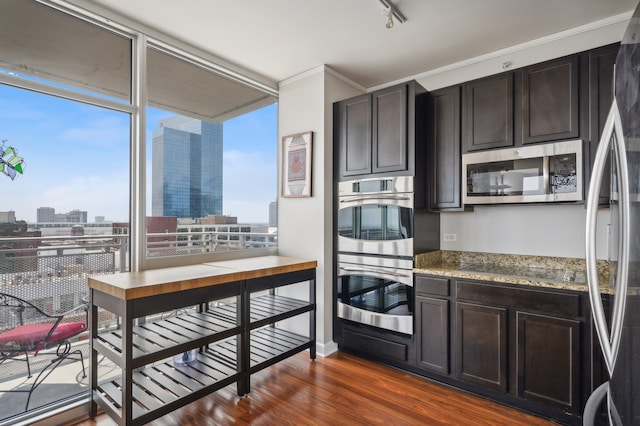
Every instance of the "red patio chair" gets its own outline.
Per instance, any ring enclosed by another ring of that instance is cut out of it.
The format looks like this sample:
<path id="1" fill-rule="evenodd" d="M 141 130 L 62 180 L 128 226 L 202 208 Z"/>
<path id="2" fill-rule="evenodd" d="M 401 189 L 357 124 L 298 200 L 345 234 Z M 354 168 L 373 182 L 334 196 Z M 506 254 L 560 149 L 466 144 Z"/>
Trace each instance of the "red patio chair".
<path id="1" fill-rule="evenodd" d="M 10 359 L 23 361 L 27 363 L 28 378 L 32 377 L 29 353 L 36 357 L 40 351 L 56 347 L 56 352 L 50 355 L 55 356 L 39 373 L 29 389 L 10 389 L 2 392 L 29 392 L 25 408 L 27 411 L 33 391 L 66 359 L 81 360 L 83 377 L 86 377 L 83 355 L 79 349 L 72 350 L 69 339 L 79 334 L 87 329 L 88 319 L 88 305 L 84 304 L 64 313 L 56 315 L 48 314 L 33 304 L 10 294 L 0 293 L 0 364 Z"/>

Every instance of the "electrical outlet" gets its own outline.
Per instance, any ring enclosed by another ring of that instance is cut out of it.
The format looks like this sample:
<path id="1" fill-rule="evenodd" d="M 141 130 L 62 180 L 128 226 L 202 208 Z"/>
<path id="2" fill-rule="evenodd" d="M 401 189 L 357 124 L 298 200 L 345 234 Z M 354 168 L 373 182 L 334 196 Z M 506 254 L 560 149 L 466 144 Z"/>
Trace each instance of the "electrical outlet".
<path id="1" fill-rule="evenodd" d="M 457 234 L 443 234 L 443 240 L 446 241 L 456 241 Z"/>

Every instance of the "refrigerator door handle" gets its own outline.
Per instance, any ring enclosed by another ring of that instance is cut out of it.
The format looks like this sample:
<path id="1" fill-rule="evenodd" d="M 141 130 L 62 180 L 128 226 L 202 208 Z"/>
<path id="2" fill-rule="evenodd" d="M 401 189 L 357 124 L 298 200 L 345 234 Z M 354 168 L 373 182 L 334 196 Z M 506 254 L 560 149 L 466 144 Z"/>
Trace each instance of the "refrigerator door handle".
<path id="1" fill-rule="evenodd" d="M 586 231 L 585 236 L 587 281 L 592 312 L 604 359 L 610 376 L 613 374 L 622 335 L 622 324 L 624 316 L 627 288 L 629 242 L 629 187 L 626 156 L 620 116 L 615 98 L 605 124 L 595 157 L 593 173 L 590 181 L 586 212 Z M 598 274 L 595 248 L 598 199 L 608 152 L 612 142 L 615 160 L 618 173 L 619 215 L 619 252 L 616 279 L 616 290 L 610 332 L 608 328 L 602 302 Z"/>
<path id="2" fill-rule="evenodd" d="M 603 383 L 595 389 L 589 397 L 585 405 L 583 413 L 583 425 L 587 426 L 591 426 L 595 425 L 596 417 L 598 413 L 598 409 L 605 396 L 608 394 L 609 386 L 609 381 Z"/>

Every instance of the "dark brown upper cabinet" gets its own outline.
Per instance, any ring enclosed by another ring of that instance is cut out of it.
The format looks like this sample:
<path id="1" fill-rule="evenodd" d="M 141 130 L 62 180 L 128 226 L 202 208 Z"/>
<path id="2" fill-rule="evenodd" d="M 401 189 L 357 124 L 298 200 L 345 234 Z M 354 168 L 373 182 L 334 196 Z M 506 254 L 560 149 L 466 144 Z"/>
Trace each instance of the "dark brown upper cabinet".
<path id="1" fill-rule="evenodd" d="M 431 102 L 430 109 L 432 118 L 430 144 L 431 169 L 430 208 L 434 210 L 457 209 L 462 208 L 461 190 L 461 86 L 453 86 L 448 88 L 432 91 L 430 98 Z"/>
<path id="2" fill-rule="evenodd" d="M 579 59 L 577 54 L 522 68 L 522 89 L 521 108 L 522 144 L 545 142 L 564 139 L 578 138 L 580 134 L 579 125 Z"/>
<path id="3" fill-rule="evenodd" d="M 336 104 L 338 113 L 336 118 L 340 121 L 336 123 L 338 130 L 339 157 L 340 177 L 346 177 L 364 174 L 371 173 L 371 96 L 368 94 L 346 100 Z"/>
<path id="4" fill-rule="evenodd" d="M 614 96 L 614 67 L 620 44 L 617 43 L 589 51 L 589 83 L 590 103 L 589 107 L 591 116 L 589 122 L 589 161 L 590 167 L 584 169 L 588 171 L 585 175 L 585 184 L 589 182 L 596 153 L 602 133 Z M 599 200 L 599 205 L 608 205 L 610 196 L 610 178 L 609 167 L 608 164 L 602 179 Z M 585 185 L 586 192 L 589 186 Z"/>
<path id="5" fill-rule="evenodd" d="M 338 158 L 335 163 L 338 167 L 337 176 L 338 180 L 360 178 L 375 174 L 400 175 L 413 175 L 415 171 L 416 138 L 425 139 L 423 121 L 427 118 L 420 105 L 425 103 L 417 98 L 426 91 L 414 81 L 411 81 L 338 102 L 334 105 L 335 147 Z"/>
<path id="6" fill-rule="evenodd" d="M 372 97 L 373 121 L 372 144 L 372 173 L 403 171 L 408 169 L 407 147 L 408 149 L 407 136 L 408 131 L 407 126 L 407 85 L 399 85 L 373 93 Z"/>
<path id="7" fill-rule="evenodd" d="M 508 72 L 464 84 L 463 112 L 464 144 L 466 152 L 484 149 L 514 146 L 514 82 L 513 73 Z"/>

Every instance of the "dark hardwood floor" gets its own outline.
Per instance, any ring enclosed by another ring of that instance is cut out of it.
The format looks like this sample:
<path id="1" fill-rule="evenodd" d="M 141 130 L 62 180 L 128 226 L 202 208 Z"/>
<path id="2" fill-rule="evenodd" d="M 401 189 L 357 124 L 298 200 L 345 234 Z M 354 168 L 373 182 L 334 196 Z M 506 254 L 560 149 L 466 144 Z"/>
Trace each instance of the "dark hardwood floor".
<path id="1" fill-rule="evenodd" d="M 395 425 L 501 425 L 518 426 L 553 425 L 551 422 L 375 363 L 340 352 L 312 362 L 305 351 L 252 376 L 250 394 L 242 399 L 237 396 L 234 384 L 150 423 L 155 426 L 194 425 Z M 76 426 L 110 426 L 116 424 L 104 414 L 92 420 L 77 423 Z"/>

